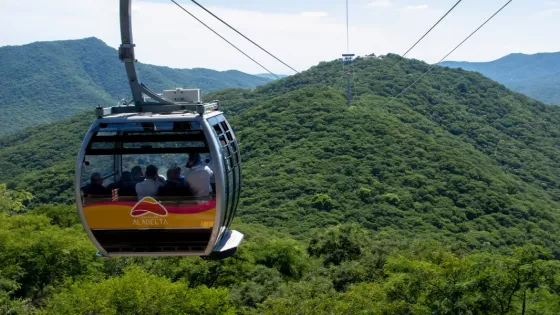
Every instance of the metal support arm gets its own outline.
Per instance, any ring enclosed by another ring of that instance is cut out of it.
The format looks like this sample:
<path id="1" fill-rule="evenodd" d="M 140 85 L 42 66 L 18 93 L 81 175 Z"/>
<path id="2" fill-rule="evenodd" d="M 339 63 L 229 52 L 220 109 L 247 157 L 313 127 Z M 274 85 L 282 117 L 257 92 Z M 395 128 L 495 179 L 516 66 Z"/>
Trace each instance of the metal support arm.
<path id="1" fill-rule="evenodd" d="M 166 105 L 174 105 L 175 103 L 160 96 L 143 85 L 138 78 L 135 66 L 136 59 L 135 58 L 132 30 L 131 17 L 131 0 L 120 0 L 120 17 L 121 39 L 122 44 L 119 48 L 119 59 L 124 62 L 132 94 L 134 104 L 138 106 L 145 105 L 146 103 L 143 96 L 145 94 L 155 101 L 155 104 Z"/>

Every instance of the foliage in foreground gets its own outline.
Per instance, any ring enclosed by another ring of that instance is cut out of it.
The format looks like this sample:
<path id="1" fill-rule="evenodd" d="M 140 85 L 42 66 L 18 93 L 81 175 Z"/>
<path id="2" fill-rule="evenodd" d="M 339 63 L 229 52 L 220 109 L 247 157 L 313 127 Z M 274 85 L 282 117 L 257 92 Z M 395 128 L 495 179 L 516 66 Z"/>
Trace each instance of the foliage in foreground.
<path id="1" fill-rule="evenodd" d="M 94 257 L 95 250 L 77 223 L 77 215 L 70 206 L 43 206 L 21 212 L 7 211 L 0 212 L 0 312 L 7 314 L 171 314 L 175 313 L 204 314 L 350 314 L 362 312 L 374 314 L 557 314 L 560 310 L 560 262 L 553 259 L 551 253 L 539 246 L 520 247 L 508 256 L 487 252 L 465 255 L 455 254 L 437 242 L 408 240 L 404 242 L 378 236 L 357 224 L 346 224 L 318 230 L 308 241 L 299 242 L 269 230 L 263 226 L 238 223 L 237 228 L 247 234 L 247 240 L 234 256 L 222 261 L 209 261 L 198 258 L 126 258 L 103 260 Z"/>
<path id="2" fill-rule="evenodd" d="M 170 314 L 174 313 L 193 314 L 234 314 L 234 305 L 230 303 L 227 288 L 208 288 L 204 286 L 190 288 L 182 281 L 172 282 L 165 278 L 151 274 L 138 267 L 131 267 L 126 270 L 124 275 L 107 279 L 100 282 L 88 281 L 73 283 L 53 296 L 49 301 L 46 308 L 47 313 L 58 314 L 90 314 L 94 313 L 105 314 Z"/>

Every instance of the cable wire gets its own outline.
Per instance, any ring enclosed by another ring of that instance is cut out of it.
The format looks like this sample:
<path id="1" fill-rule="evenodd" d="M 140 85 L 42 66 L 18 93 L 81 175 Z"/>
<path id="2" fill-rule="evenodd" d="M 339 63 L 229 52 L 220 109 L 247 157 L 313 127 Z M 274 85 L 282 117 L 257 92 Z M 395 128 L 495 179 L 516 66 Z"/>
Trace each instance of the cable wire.
<path id="1" fill-rule="evenodd" d="M 390 68 L 394 67 L 394 66 L 402 61 L 407 54 L 411 51 L 438 25 L 459 5 L 462 1 L 463 0 L 458 0 L 433 26 L 418 40 L 403 54 L 400 56 L 401 58 L 397 60 L 394 64 L 389 67 Z"/>
<path id="2" fill-rule="evenodd" d="M 411 84 L 404 89 L 396 96 L 391 99 L 391 101 L 401 96 L 405 93 L 425 76 L 430 73 L 433 69 L 446 59 L 449 56 L 454 52 L 483 27 L 506 7 L 514 0 L 510 0 L 505 4 L 489 18 L 474 31 L 461 42 L 447 54 L 438 62 L 434 64 L 417 79 Z"/>
<path id="3" fill-rule="evenodd" d="M 348 11 L 349 7 L 348 0 L 346 0 L 346 22 L 347 40 L 347 52 L 349 55 L 349 15 Z"/>
<path id="4" fill-rule="evenodd" d="M 195 0 L 191 0 L 191 1 L 209 14 L 224 24 L 251 43 L 272 57 L 293 71 L 299 74 L 300 72 L 295 69 L 268 51 L 249 38 L 232 26 L 223 20 L 212 12 L 196 1 Z"/>
<path id="5" fill-rule="evenodd" d="M 251 60 L 269 73 L 278 79 L 280 79 L 280 77 L 275 74 L 261 64 L 250 56 L 228 40 L 213 29 L 195 16 L 174 0 L 169 0 L 172 2 L 180 8 L 185 12 L 195 19 L 200 23 L 211 31 L 234 48 Z"/>

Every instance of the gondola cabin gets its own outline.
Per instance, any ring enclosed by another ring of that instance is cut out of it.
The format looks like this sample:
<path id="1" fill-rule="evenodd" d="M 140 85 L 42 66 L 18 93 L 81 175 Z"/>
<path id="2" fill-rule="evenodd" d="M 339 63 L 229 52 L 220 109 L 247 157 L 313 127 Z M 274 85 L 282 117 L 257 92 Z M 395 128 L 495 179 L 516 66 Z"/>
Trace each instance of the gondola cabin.
<path id="1" fill-rule="evenodd" d="M 142 112 L 127 112 L 136 106 L 120 106 L 107 109 L 97 108 L 98 117 L 85 136 L 77 161 L 75 190 L 79 214 L 88 235 L 102 256 L 182 256 L 191 255 L 223 258 L 233 254 L 243 238 L 243 234 L 227 229 L 234 216 L 238 201 L 241 181 L 239 147 L 233 131 L 217 104 L 189 106 L 191 110 L 178 110 L 186 106 L 173 106 L 174 111 L 158 113 L 149 112 L 146 106 Z"/>

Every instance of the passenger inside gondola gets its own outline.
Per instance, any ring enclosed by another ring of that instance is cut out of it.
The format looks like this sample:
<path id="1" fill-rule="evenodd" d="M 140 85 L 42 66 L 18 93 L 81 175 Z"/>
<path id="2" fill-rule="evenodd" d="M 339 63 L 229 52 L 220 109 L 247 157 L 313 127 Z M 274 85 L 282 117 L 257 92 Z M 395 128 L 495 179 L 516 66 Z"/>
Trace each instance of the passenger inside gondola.
<path id="1" fill-rule="evenodd" d="M 132 180 L 136 182 L 136 183 L 143 182 L 145 178 L 144 175 L 143 171 L 141 167 L 142 166 L 134 166 L 131 170 L 131 172 Z"/>
<path id="2" fill-rule="evenodd" d="M 188 183 L 181 179 L 181 168 L 176 166 L 175 166 L 168 169 L 167 174 L 167 180 L 164 186 L 159 187 L 158 194 L 160 196 L 178 196 L 189 197 L 194 196 L 194 192 L 190 187 Z"/>
<path id="3" fill-rule="evenodd" d="M 189 159 L 186 165 L 187 169 L 185 172 L 185 181 L 194 191 L 196 197 L 205 197 L 209 196 L 212 191 L 210 183 L 213 173 L 211 169 L 207 166 L 202 164 L 199 153 L 189 154 Z"/>
<path id="4" fill-rule="evenodd" d="M 214 192 L 215 194 L 216 189 L 215 182 L 214 165 L 213 160 L 210 158 L 209 158 L 205 160 L 206 164 L 210 169 L 212 171 L 212 175 L 210 178 L 210 185 L 213 193 Z"/>
<path id="5" fill-rule="evenodd" d="M 138 201 L 146 197 L 153 197 L 157 195 L 159 188 L 164 185 L 161 181 L 159 176 L 157 167 L 153 165 L 148 165 L 146 169 L 146 179 L 142 182 L 136 184 L 136 193 L 138 197 Z"/>
<path id="6" fill-rule="evenodd" d="M 137 183 L 136 181 L 132 179 L 132 172 L 127 171 L 123 171 L 121 175 L 121 179 L 116 183 L 116 188 L 118 188 L 118 194 L 121 196 L 135 196 L 136 192 L 135 187 Z"/>
<path id="7" fill-rule="evenodd" d="M 107 195 L 111 194 L 111 190 L 103 186 L 103 179 L 101 173 L 97 172 L 95 172 L 91 174 L 90 179 L 90 183 L 84 187 L 83 191 L 87 194 L 96 195 Z"/>

